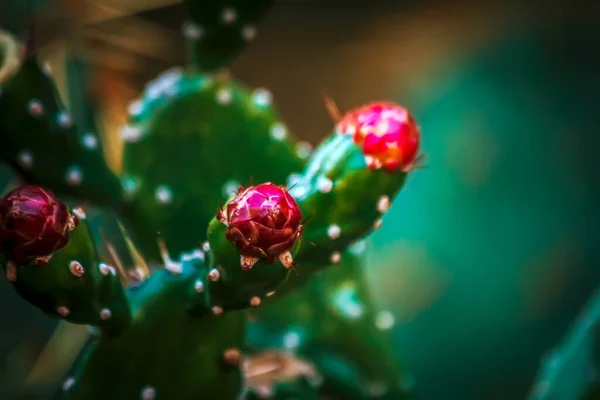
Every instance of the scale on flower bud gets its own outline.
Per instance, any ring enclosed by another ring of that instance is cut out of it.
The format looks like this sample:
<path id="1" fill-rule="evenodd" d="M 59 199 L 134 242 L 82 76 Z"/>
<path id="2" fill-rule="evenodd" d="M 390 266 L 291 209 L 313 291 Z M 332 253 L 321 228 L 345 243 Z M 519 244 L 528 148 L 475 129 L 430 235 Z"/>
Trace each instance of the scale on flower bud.
<path id="1" fill-rule="evenodd" d="M 46 264 L 55 252 L 66 246 L 68 242 L 68 235 L 76 226 L 79 220 L 69 210 L 52 192 L 36 186 L 23 186 L 8 193 L 0 201 L 0 251 L 5 253 L 8 259 L 17 265 L 37 264 L 41 266 Z"/>
<path id="2" fill-rule="evenodd" d="M 284 187 L 280 187 L 271 183 L 265 183 L 247 188 L 240 187 L 235 197 L 226 204 L 217 214 L 217 219 L 228 227 L 225 237 L 234 244 L 241 255 L 241 268 L 246 271 L 251 269 L 254 264 L 260 260 L 270 263 L 274 262 L 277 257 L 286 268 L 294 268 L 294 263 L 290 251 L 303 231 L 301 210 L 295 200 Z"/>
<path id="3" fill-rule="evenodd" d="M 348 112 L 338 123 L 337 128 L 338 132 L 352 136 L 354 143 L 360 147 L 365 157 L 367 165 L 370 169 L 381 169 L 392 173 L 398 171 L 409 172 L 415 168 L 422 158 L 418 155 L 420 144 L 420 133 L 416 122 L 409 112 L 403 107 L 390 102 L 374 102 Z"/>

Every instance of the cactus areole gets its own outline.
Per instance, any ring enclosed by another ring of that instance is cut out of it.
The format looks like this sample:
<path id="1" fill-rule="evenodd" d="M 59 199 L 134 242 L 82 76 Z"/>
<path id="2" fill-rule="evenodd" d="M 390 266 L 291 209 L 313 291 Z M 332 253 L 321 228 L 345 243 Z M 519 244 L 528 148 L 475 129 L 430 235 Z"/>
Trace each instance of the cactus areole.
<path id="1" fill-rule="evenodd" d="M 217 215 L 217 219 L 228 227 L 225 237 L 235 245 L 242 257 L 242 269 L 249 270 L 259 259 L 272 264 L 277 257 L 286 268 L 290 268 L 294 266 L 290 250 L 303 232 L 302 219 L 302 213 L 297 203 L 284 187 L 280 187 L 271 183 L 266 183 L 246 188 L 240 187 L 237 195 L 222 208 Z"/>
<path id="2" fill-rule="evenodd" d="M 352 135 L 354 141 L 362 150 L 365 155 L 367 166 L 372 169 L 382 169 L 387 172 L 403 171 L 408 173 L 414 168 L 417 161 L 420 143 L 420 133 L 416 122 L 409 112 L 403 107 L 390 102 L 376 102 L 361 107 L 346 114 L 342 120 L 338 123 L 337 130 L 342 134 Z"/>
<path id="3" fill-rule="evenodd" d="M 63 203 L 61 203 L 53 193 L 36 186 L 25 186 L 9 192 L 0 200 L 0 251 L 6 254 L 8 259 L 17 265 L 37 264 L 41 266 L 46 264 L 54 252 L 61 249 L 67 245 L 69 232 L 76 227 L 78 220 Z"/>

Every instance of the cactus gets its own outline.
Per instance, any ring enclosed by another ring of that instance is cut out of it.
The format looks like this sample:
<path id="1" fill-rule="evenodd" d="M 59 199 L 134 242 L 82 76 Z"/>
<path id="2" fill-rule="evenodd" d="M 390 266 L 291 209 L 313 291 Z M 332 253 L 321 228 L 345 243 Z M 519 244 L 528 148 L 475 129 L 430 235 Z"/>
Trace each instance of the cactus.
<path id="1" fill-rule="evenodd" d="M 600 394 L 600 386 L 597 373 L 599 364 L 598 357 L 598 350 L 599 336 L 598 330 L 600 318 L 600 293 L 596 292 L 579 317 L 568 332 L 563 342 L 550 352 L 549 356 L 545 358 L 534 386 L 529 396 L 530 400 L 567 400 L 596 399 Z"/>
<path id="2" fill-rule="evenodd" d="M 269 1 L 227 3 L 188 0 L 189 20 L 183 25 L 193 59 L 190 69 L 172 69 L 148 85 L 140 98 L 131 105 L 129 123 L 121 130 L 125 143 L 122 174 L 109 171 L 97 136 L 76 129 L 90 121 L 72 121 L 58 98 L 50 76 L 27 51 L 23 59 L 13 39 L 3 34 L 4 63 L 0 73 L 1 156 L 29 184 L 6 195 L 0 208 L 0 249 L 4 271 L 19 294 L 46 314 L 78 324 L 90 325 L 93 335 L 66 379 L 58 396 L 63 399 L 130 398 L 225 398 L 265 396 L 315 398 L 323 394 L 359 399 L 373 397 L 406 398 L 404 388 L 397 386 L 401 375 L 384 333 L 376 327 L 377 311 L 370 299 L 356 254 L 365 237 L 380 225 L 382 217 L 417 163 L 420 136 L 415 122 L 405 108 L 392 103 L 372 103 L 349 112 L 312 154 L 307 143 L 296 143 L 273 109 L 271 95 L 265 89 L 249 90 L 218 70 L 230 63 L 254 34 L 255 25 Z M 307 325 L 296 352 L 280 344 L 287 325 Z M 260 342 L 254 332 L 266 330 L 272 340 Z M 300 310 L 309 310 L 315 318 L 308 319 Z"/>

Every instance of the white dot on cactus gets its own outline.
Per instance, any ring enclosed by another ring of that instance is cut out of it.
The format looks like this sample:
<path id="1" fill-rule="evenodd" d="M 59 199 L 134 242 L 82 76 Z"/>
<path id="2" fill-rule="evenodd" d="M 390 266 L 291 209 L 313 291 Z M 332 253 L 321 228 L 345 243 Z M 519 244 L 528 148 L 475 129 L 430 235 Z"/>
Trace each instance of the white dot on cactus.
<path id="1" fill-rule="evenodd" d="M 47 62 L 44 62 L 43 65 L 43 70 L 46 75 L 50 75 L 52 73 L 52 69 L 51 65 Z"/>
<path id="2" fill-rule="evenodd" d="M 271 296 L 275 295 L 276 292 L 275 291 L 271 291 L 271 292 L 266 293 L 266 297 L 273 297 Z"/>
<path id="3" fill-rule="evenodd" d="M 11 282 L 15 282 L 17 279 L 17 269 L 16 265 L 13 262 L 9 261 L 7 262 L 6 271 L 6 275 L 7 279 Z"/>
<path id="4" fill-rule="evenodd" d="M 327 193 L 331 191 L 333 187 L 333 183 L 331 180 L 324 176 L 320 176 L 317 182 L 317 186 L 318 190 L 322 193 Z"/>
<path id="5" fill-rule="evenodd" d="M 393 327 L 395 323 L 395 319 L 392 313 L 388 311 L 382 311 L 377 314 L 375 322 L 376 327 L 382 330 L 386 330 L 391 328 Z"/>
<path id="6" fill-rule="evenodd" d="M 243 26 L 242 33 L 243 36 L 246 41 L 251 41 L 255 39 L 257 35 L 257 30 L 254 26 L 248 25 L 244 27 Z"/>
<path id="7" fill-rule="evenodd" d="M 93 133 L 89 132 L 85 133 L 82 137 L 82 142 L 84 147 L 91 150 L 97 148 L 98 146 L 98 139 Z"/>
<path id="8" fill-rule="evenodd" d="M 328 227 L 327 235 L 332 239 L 335 239 L 339 238 L 341 233 L 341 228 L 337 225 L 333 224 Z"/>
<path id="9" fill-rule="evenodd" d="M 216 98 L 217 102 L 222 105 L 226 105 L 232 102 L 232 93 L 230 89 L 226 88 L 222 88 L 217 91 Z"/>
<path id="10" fill-rule="evenodd" d="M 84 275 L 85 271 L 81 263 L 77 261 L 72 261 L 69 265 L 69 269 L 71 273 L 77 277 L 80 277 Z"/>
<path id="11" fill-rule="evenodd" d="M 223 10 L 222 17 L 223 22 L 227 24 L 233 23 L 237 18 L 237 14 L 235 10 L 231 8 L 225 8 L 227 9 Z"/>
<path id="12" fill-rule="evenodd" d="M 138 183 L 136 179 L 130 177 L 122 180 L 122 184 L 124 189 L 127 194 L 132 194 L 136 192 L 138 188 Z"/>
<path id="13" fill-rule="evenodd" d="M 288 186 L 291 187 L 299 183 L 302 179 L 302 175 L 295 173 L 291 174 L 290 174 L 288 178 Z"/>
<path id="14" fill-rule="evenodd" d="M 230 180 L 226 182 L 225 183 L 223 187 L 223 195 L 226 199 L 233 195 L 237 192 L 240 186 L 240 182 L 236 180 Z"/>
<path id="15" fill-rule="evenodd" d="M 382 219 L 378 219 L 374 222 L 373 227 L 374 228 L 372 229 L 377 230 L 381 228 L 383 223 Z"/>
<path id="16" fill-rule="evenodd" d="M 363 240 L 359 240 L 348 247 L 349 251 L 354 255 L 358 255 L 364 252 L 366 248 L 366 242 Z"/>
<path id="17" fill-rule="evenodd" d="M 220 273 L 218 269 L 214 268 L 210 270 L 208 274 L 208 279 L 213 282 L 214 282 L 218 281 L 220 277 Z"/>
<path id="18" fill-rule="evenodd" d="M 341 253 L 339 252 L 333 252 L 331 255 L 330 260 L 332 264 L 337 264 L 340 262 L 341 258 Z"/>
<path id="19" fill-rule="evenodd" d="M 311 155 L 313 148 L 311 144 L 307 142 L 299 142 L 296 146 L 296 154 L 301 158 L 305 159 L 309 157 Z"/>
<path id="20" fill-rule="evenodd" d="M 57 307 L 56 311 L 60 316 L 65 317 L 69 315 L 70 311 L 70 309 L 64 306 L 60 306 L 58 307 Z"/>
<path id="21" fill-rule="evenodd" d="M 75 382 L 75 378 L 72 377 L 68 377 L 63 383 L 62 387 L 63 391 L 67 391 L 73 386 Z"/>
<path id="22" fill-rule="evenodd" d="M 129 114 L 132 116 L 138 116 L 142 113 L 143 109 L 143 105 L 141 101 L 142 100 L 136 100 L 129 104 L 128 109 Z"/>
<path id="23" fill-rule="evenodd" d="M 219 306 L 215 306 L 211 308 L 214 315 L 221 315 L 223 312 L 223 308 Z"/>
<path id="24" fill-rule="evenodd" d="M 33 154 L 29 151 L 25 150 L 21 152 L 20 152 L 17 157 L 20 165 L 25 168 L 31 168 L 33 164 Z"/>
<path id="25" fill-rule="evenodd" d="M 204 252 L 199 249 L 195 249 L 191 252 L 185 253 L 182 254 L 180 258 L 182 262 L 187 262 L 191 261 L 198 260 L 204 261 L 205 257 Z"/>
<path id="26" fill-rule="evenodd" d="M 72 124 L 72 120 L 70 115 L 65 111 L 62 111 L 58 113 L 57 118 L 58 124 L 63 128 L 69 128 Z"/>
<path id="27" fill-rule="evenodd" d="M 116 275 L 116 271 L 114 267 L 106 264 L 107 263 L 100 263 L 99 265 L 99 269 L 102 275 L 106 276 L 110 274 L 115 275 Z"/>
<path id="28" fill-rule="evenodd" d="M 256 106 L 261 107 L 267 107 L 271 104 L 272 98 L 272 94 L 266 89 L 262 88 L 259 88 L 253 91 L 253 101 Z"/>
<path id="29" fill-rule="evenodd" d="M 384 383 L 382 382 L 374 382 L 367 385 L 367 391 L 370 396 L 375 397 L 380 397 L 384 395 L 388 390 L 388 386 Z"/>
<path id="30" fill-rule="evenodd" d="M 210 243 L 207 241 L 206 241 L 202 244 L 202 248 L 205 253 L 210 251 Z"/>
<path id="31" fill-rule="evenodd" d="M 66 177 L 67 182 L 72 185 L 77 185 L 81 183 L 83 179 L 83 175 L 81 170 L 80 168 L 76 166 L 72 166 L 67 170 Z"/>
<path id="32" fill-rule="evenodd" d="M 390 199 L 388 196 L 384 195 L 379 198 L 379 199 L 377 203 L 377 211 L 380 213 L 384 213 L 389 210 L 389 208 L 391 204 Z"/>
<path id="33" fill-rule="evenodd" d="M 302 185 L 297 185 L 288 190 L 290 191 L 289 192 L 292 196 L 293 197 L 297 199 L 302 198 L 309 191 Z"/>
<path id="34" fill-rule="evenodd" d="M 103 320 L 107 320 L 111 318 L 112 314 L 111 310 L 107 308 L 105 308 L 100 311 L 100 318 Z"/>
<path id="35" fill-rule="evenodd" d="M 44 110 L 42 104 L 39 100 L 35 99 L 33 99 L 29 101 L 27 106 L 30 114 L 35 117 L 39 117 L 43 114 Z"/>
<path id="36" fill-rule="evenodd" d="M 135 142 L 139 141 L 141 138 L 141 129 L 138 127 L 129 125 L 125 125 L 121 130 L 120 135 L 123 141 L 132 143 Z"/>
<path id="37" fill-rule="evenodd" d="M 285 126 L 281 123 L 276 123 L 271 126 L 270 133 L 273 139 L 278 140 L 276 141 L 281 141 L 285 139 L 287 135 L 287 130 Z"/>
<path id="38" fill-rule="evenodd" d="M 255 296 L 250 299 L 250 305 L 253 307 L 259 307 L 261 303 L 261 301 L 260 297 L 256 296 Z"/>
<path id="39" fill-rule="evenodd" d="M 294 349 L 298 347 L 300 343 L 300 335 L 296 332 L 289 332 L 284 335 L 283 339 L 284 345 L 287 349 Z"/>
<path id="40" fill-rule="evenodd" d="M 74 215 L 78 217 L 80 219 L 84 220 L 88 217 L 83 209 L 78 207 L 79 208 L 74 208 L 72 211 Z"/>
<path id="41" fill-rule="evenodd" d="M 204 290 L 204 284 L 201 280 L 197 280 L 194 285 L 194 288 L 197 293 L 202 293 Z"/>
<path id="42" fill-rule="evenodd" d="M 182 28 L 182 32 L 184 37 L 191 40 L 199 40 L 204 34 L 204 29 L 199 25 L 195 23 L 190 21 L 187 21 L 183 23 Z"/>
<path id="43" fill-rule="evenodd" d="M 147 386 L 143 387 L 140 394 L 141 398 L 141 400 L 154 400 L 156 396 L 156 390 L 154 387 L 150 386 Z"/>
<path id="44" fill-rule="evenodd" d="M 171 202 L 172 200 L 172 192 L 170 188 L 165 185 L 161 185 L 156 188 L 155 193 L 155 197 L 158 202 L 162 204 L 166 204 Z"/>

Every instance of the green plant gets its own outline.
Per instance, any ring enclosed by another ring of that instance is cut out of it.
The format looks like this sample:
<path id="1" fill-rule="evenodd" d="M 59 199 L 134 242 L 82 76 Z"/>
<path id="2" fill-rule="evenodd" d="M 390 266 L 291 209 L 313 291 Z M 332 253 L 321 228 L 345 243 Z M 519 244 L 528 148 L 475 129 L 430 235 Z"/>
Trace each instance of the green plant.
<path id="1" fill-rule="evenodd" d="M 172 69 L 156 79 L 130 108 L 130 121 L 122 131 L 125 142 L 123 174 L 112 173 L 103 157 L 101 138 L 95 131 L 79 130 L 59 98 L 51 77 L 31 55 L 22 58 L 13 38 L 2 35 L 4 62 L 0 74 L 0 157 L 30 185 L 6 194 L 0 206 L 0 246 L 5 273 L 21 296 L 49 315 L 92 327 L 94 335 L 76 362 L 59 395 L 61 399 L 132 398 L 194 398 L 279 397 L 404 398 L 407 394 L 384 332 L 377 327 L 378 312 L 371 302 L 361 271 L 359 256 L 364 237 L 381 224 L 381 218 L 417 163 L 420 138 L 416 123 L 405 109 L 392 103 L 373 103 L 349 112 L 312 155 L 306 143 L 296 143 L 273 109 L 270 95 L 264 88 L 253 91 L 219 73 L 256 34 L 255 25 L 268 7 L 269 1 L 207 2 L 188 0 L 190 20 L 183 25 L 193 60 L 188 69 Z M 63 211 L 67 222 L 62 224 L 49 210 Z"/>

